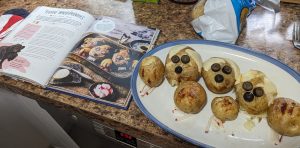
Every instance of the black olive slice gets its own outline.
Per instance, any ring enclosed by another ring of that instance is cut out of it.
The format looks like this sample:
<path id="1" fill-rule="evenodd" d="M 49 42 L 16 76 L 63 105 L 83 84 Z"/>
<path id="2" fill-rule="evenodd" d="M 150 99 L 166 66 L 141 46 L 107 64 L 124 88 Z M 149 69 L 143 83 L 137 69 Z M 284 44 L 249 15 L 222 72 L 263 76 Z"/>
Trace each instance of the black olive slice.
<path id="1" fill-rule="evenodd" d="M 177 66 L 175 69 L 175 73 L 180 74 L 182 71 L 183 70 L 181 66 Z"/>
<path id="2" fill-rule="evenodd" d="M 254 96 L 251 92 L 247 92 L 245 93 L 244 93 L 243 97 L 245 101 L 249 102 L 253 101 L 254 97 Z"/>
<path id="3" fill-rule="evenodd" d="M 226 74 L 230 74 L 232 72 L 232 68 L 229 66 L 225 65 L 222 69 L 222 72 Z"/>
<path id="4" fill-rule="evenodd" d="M 220 70 L 221 68 L 220 64 L 216 63 L 212 64 L 211 67 L 212 71 L 216 72 Z"/>
<path id="5" fill-rule="evenodd" d="M 178 63 L 180 60 L 180 58 L 176 55 L 175 55 L 171 57 L 171 61 L 174 63 Z"/>
<path id="6" fill-rule="evenodd" d="M 251 82 L 247 81 L 243 83 L 242 87 L 245 91 L 249 91 L 253 89 L 253 86 Z"/>
<path id="7" fill-rule="evenodd" d="M 182 63 L 186 64 L 190 62 L 190 57 L 187 55 L 183 55 L 181 58 Z"/>
<path id="8" fill-rule="evenodd" d="M 264 95 L 264 90 L 260 87 L 255 88 L 253 89 L 253 93 L 256 97 L 260 97 Z"/>
<path id="9" fill-rule="evenodd" d="M 224 81 L 224 77 L 220 74 L 217 74 L 214 79 L 216 79 L 214 80 L 218 83 L 220 83 Z"/>

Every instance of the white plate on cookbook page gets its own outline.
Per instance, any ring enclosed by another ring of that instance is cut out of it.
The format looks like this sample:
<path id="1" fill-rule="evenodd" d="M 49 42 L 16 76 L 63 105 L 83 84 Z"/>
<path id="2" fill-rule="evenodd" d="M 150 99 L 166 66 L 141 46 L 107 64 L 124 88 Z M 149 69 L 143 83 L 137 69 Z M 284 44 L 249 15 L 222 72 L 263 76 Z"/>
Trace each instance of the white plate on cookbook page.
<path id="1" fill-rule="evenodd" d="M 131 80 L 131 88 L 134 100 L 140 109 L 148 118 L 154 122 L 164 130 L 178 137 L 196 145 L 207 147 L 220 147 L 224 148 L 241 147 L 245 148 L 262 147 L 272 147 L 276 148 L 281 147 L 300 147 L 300 136 L 295 137 L 291 137 L 275 138 L 264 117 L 259 123 L 258 120 L 252 121 L 255 125 L 251 130 L 247 129 L 244 125 L 251 117 L 244 112 L 240 112 L 236 120 L 232 121 L 228 121 L 223 124 L 224 127 L 217 126 L 217 122 L 213 120 L 208 133 L 205 133 L 209 120 L 212 115 L 211 106 L 211 100 L 217 96 L 223 96 L 212 93 L 208 90 L 204 83 L 203 78 L 198 81 L 205 89 L 207 93 L 207 103 L 201 112 L 197 114 L 185 115 L 180 111 L 175 109 L 175 105 L 173 99 L 175 88 L 170 86 L 166 79 L 162 84 L 147 95 L 142 95 L 140 92 L 145 85 L 138 75 L 138 70 L 141 63 L 138 63 Z M 237 46 L 220 42 L 199 40 L 180 40 L 166 43 L 155 48 L 145 54 L 142 58 L 152 55 L 159 57 L 164 62 L 171 47 L 178 45 L 184 45 L 189 46 L 196 50 L 201 55 L 203 62 L 211 57 L 221 57 L 228 58 L 236 62 L 240 68 L 242 74 L 251 69 L 259 70 L 265 73 L 268 78 L 273 81 L 277 88 L 278 92 L 278 97 L 288 97 L 300 102 L 300 75 L 286 65 L 266 55 L 247 49 Z M 233 91 L 224 95 L 229 95 L 235 98 Z"/>

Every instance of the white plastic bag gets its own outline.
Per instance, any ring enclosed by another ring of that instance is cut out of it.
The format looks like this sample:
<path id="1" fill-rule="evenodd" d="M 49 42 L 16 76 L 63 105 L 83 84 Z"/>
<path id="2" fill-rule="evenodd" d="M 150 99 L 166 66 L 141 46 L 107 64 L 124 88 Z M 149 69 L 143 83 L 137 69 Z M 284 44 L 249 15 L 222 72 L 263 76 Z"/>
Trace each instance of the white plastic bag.
<path id="1" fill-rule="evenodd" d="M 255 2 L 252 0 L 207 0 L 204 7 L 204 14 L 194 19 L 192 22 L 193 27 L 197 33 L 207 40 L 213 40 L 230 43 L 235 43 L 240 33 L 242 24 L 246 20 L 243 20 L 255 6 Z"/>

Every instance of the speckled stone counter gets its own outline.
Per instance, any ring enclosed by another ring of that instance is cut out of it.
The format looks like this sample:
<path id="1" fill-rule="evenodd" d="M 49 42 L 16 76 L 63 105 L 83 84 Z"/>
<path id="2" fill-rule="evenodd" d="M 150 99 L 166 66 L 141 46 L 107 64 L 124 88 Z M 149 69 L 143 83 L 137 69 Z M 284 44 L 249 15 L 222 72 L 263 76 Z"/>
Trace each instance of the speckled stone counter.
<path id="1" fill-rule="evenodd" d="M 47 6 L 80 9 L 95 15 L 104 15 L 117 17 L 126 20 L 130 22 L 134 22 L 151 27 L 159 28 L 161 33 L 156 43 L 159 44 L 169 41 L 181 39 L 201 39 L 194 31 L 190 24 L 191 20 L 190 15 L 193 5 L 181 5 L 172 3 L 167 0 L 161 0 L 160 4 L 136 3 L 131 4 L 131 1 L 121 0 L 116 1 L 104 0 L 80 0 L 76 1 L 60 0 L 41 0 L 37 1 L 31 0 L 16 1 L 8 0 L 0 0 L 0 14 L 6 10 L 12 8 L 21 7 L 31 11 L 37 6 L 43 5 Z M 28 83 L 14 80 L 4 76 L 0 76 L 0 86 L 23 95 L 55 106 L 59 108 L 83 115 L 90 118 L 112 127 L 122 132 L 125 132 L 131 135 L 151 142 L 157 145 L 165 147 L 169 146 L 176 147 L 189 147 L 193 146 L 165 132 L 144 116 L 133 101 L 132 101 L 128 110 L 122 110 L 100 104 L 58 93 L 45 90 L 41 88 Z M 293 23 L 296 20 L 300 20 L 300 5 L 281 3 L 281 12 L 277 14 L 275 23 L 273 24 L 272 18 L 274 14 L 259 7 L 255 9 L 249 17 L 247 26 L 242 32 L 237 42 L 238 45 L 262 52 L 275 58 L 285 63 L 300 73 L 300 50 L 293 47 L 291 40 Z"/>

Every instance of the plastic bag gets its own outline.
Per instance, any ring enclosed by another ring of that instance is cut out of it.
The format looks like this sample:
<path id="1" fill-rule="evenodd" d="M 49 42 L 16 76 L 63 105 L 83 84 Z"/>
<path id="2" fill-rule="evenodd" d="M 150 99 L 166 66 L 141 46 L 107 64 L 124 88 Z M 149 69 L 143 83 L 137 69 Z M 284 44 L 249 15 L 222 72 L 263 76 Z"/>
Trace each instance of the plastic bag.
<path id="1" fill-rule="evenodd" d="M 246 21 L 246 17 L 250 14 L 251 10 L 255 7 L 255 0 L 207 0 L 205 4 L 204 4 L 204 9 L 203 14 L 199 13 L 198 16 L 193 13 L 194 20 L 192 21 L 192 25 L 195 31 L 205 39 L 208 40 L 213 40 L 230 43 L 235 43 L 238 37 L 240 32 Z M 198 7 L 202 11 L 203 7 L 196 5 L 193 11 Z M 204 0 L 202 0 L 198 3 L 203 3 Z"/>

